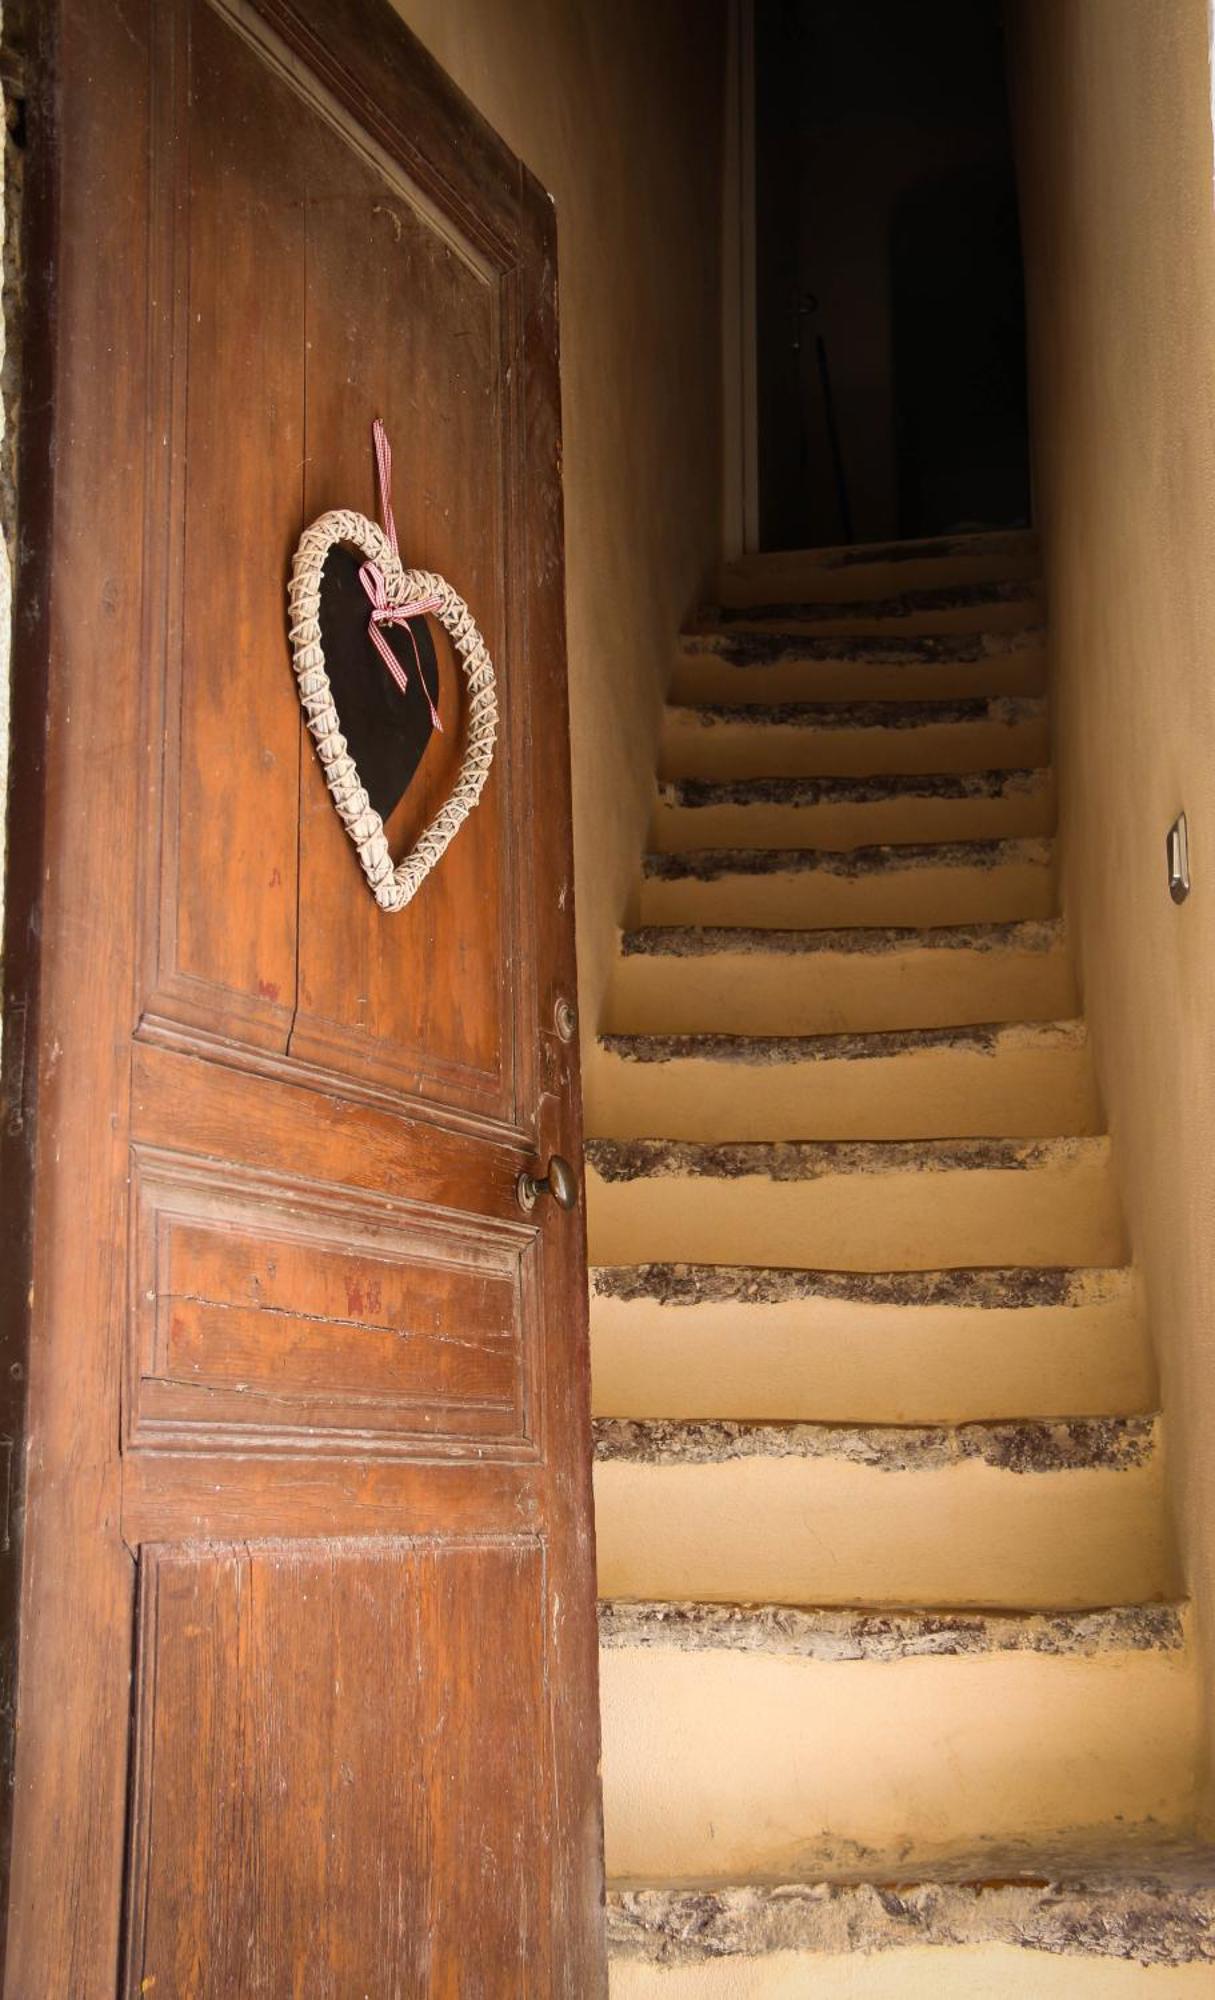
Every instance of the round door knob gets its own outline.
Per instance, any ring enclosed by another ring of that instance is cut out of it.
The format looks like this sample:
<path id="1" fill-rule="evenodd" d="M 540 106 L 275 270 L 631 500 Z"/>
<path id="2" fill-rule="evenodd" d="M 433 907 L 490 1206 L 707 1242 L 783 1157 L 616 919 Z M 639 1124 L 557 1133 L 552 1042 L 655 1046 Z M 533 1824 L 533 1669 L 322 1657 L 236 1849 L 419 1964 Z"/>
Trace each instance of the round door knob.
<path id="1" fill-rule="evenodd" d="M 525 1212 L 531 1212 L 540 1195 L 550 1195 L 560 1208 L 567 1211 L 575 1208 L 578 1197 L 578 1186 L 573 1167 L 561 1155 L 553 1155 L 549 1162 L 547 1173 L 541 1178 L 525 1172 L 520 1174 L 517 1184 L 518 1199 Z"/>

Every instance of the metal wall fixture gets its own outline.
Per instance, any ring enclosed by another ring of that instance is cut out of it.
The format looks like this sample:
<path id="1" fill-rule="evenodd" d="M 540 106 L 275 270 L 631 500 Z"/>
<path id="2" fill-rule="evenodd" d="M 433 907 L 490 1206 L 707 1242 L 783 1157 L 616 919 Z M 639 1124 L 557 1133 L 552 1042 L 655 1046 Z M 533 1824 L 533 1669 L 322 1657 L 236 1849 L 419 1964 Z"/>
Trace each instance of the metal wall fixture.
<path id="1" fill-rule="evenodd" d="M 1169 892 L 1174 903 L 1181 904 L 1189 895 L 1191 886 L 1188 829 L 1186 814 L 1182 811 L 1170 827 L 1166 839 L 1166 848 Z"/>

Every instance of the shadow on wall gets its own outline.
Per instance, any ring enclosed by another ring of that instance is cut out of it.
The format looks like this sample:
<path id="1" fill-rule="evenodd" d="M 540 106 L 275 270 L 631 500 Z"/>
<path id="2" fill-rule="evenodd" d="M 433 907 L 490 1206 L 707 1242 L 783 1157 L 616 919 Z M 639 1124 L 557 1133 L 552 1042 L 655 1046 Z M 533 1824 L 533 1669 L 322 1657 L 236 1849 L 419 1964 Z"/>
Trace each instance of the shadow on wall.
<path id="1" fill-rule="evenodd" d="M 1011 165 L 998 162 L 937 177 L 912 190 L 895 208 L 890 243 L 891 342 L 899 527 L 905 536 L 931 535 L 961 528 L 1028 523 L 1029 505 L 1024 297 L 1016 191 Z"/>
<path id="2" fill-rule="evenodd" d="M 761 545 L 787 548 L 1024 525 L 1030 517 L 1023 282 L 999 0 L 763 0 L 756 0 L 756 214 Z"/>

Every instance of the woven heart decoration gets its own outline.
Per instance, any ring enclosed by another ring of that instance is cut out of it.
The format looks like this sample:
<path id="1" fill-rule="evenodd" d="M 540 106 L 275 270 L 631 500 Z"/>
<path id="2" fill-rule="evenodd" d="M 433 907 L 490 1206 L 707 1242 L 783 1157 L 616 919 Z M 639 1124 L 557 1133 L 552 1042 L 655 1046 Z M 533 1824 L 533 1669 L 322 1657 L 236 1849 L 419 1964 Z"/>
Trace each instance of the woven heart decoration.
<path id="1" fill-rule="evenodd" d="M 494 757 L 498 718 L 495 672 L 487 648 L 466 603 L 441 575 L 402 568 L 390 500 L 390 454 L 379 420 L 373 428 L 386 530 L 362 514 L 340 509 L 324 513 L 304 531 L 295 554 L 288 593 L 290 643 L 299 697 L 335 808 L 355 847 L 365 877 L 379 907 L 388 913 L 409 904 L 479 801 Z M 460 662 L 467 694 L 466 741 L 463 757 L 452 791 L 401 862 L 393 866 L 380 813 L 372 806 L 344 737 L 325 663 L 320 623 L 321 583 L 326 558 L 336 543 L 349 547 L 362 558 L 361 578 L 369 600 L 369 635 L 386 668 L 404 688 L 403 670 L 387 645 L 381 629 L 432 614 L 450 635 Z"/>

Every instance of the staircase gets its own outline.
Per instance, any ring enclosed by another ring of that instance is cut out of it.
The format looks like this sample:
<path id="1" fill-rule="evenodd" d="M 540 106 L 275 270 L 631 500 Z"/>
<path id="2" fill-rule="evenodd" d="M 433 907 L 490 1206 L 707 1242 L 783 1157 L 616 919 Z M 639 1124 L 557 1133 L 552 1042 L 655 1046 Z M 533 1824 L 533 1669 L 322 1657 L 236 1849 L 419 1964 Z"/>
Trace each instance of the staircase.
<path id="1" fill-rule="evenodd" d="M 725 577 L 721 605 L 684 634 L 662 734 L 659 782 L 635 928 L 623 936 L 608 1021 L 588 1077 L 588 1172 L 609 1930 L 618 1998 L 914 1992 L 913 1955 L 932 1952 L 931 1993 L 1123 1993 L 1121 1958 L 1158 1968 L 1168 1993 L 1210 1988 L 1215 1900 L 1184 1873 L 1195 1805 L 1198 1675 L 1164 1496 L 1155 1378 L 1056 895 L 1041 605 L 1032 537 L 1001 535 L 750 560 Z M 889 1983 L 844 1983 L 860 1952 Z"/>

